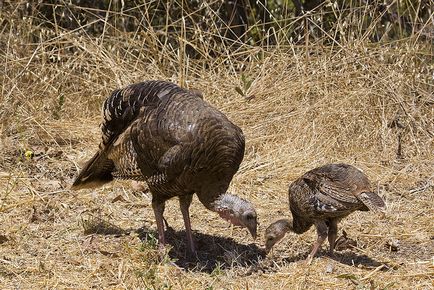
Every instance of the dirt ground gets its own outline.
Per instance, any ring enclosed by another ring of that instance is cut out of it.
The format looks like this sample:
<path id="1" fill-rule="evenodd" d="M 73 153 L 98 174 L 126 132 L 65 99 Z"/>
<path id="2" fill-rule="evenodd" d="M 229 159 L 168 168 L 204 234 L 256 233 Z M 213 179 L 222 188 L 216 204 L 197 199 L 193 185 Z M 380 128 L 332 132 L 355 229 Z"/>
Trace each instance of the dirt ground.
<path id="1" fill-rule="evenodd" d="M 148 191 L 135 191 L 129 181 L 116 181 L 101 189 L 74 192 L 68 189 L 77 171 L 77 162 L 91 156 L 98 143 L 98 120 L 88 119 L 59 125 L 49 124 L 30 138 L 26 148 L 20 148 L 12 138 L 4 139 L 4 165 L 0 174 L 1 188 L 0 243 L 0 281 L 3 289 L 54 288 L 138 288 L 161 289 L 275 289 L 279 288 L 366 289 L 433 289 L 434 273 L 434 218 L 432 159 L 422 160 L 416 164 L 405 160 L 394 160 L 384 165 L 371 161 L 355 163 L 365 170 L 387 203 L 387 218 L 381 219 L 367 212 L 354 213 L 340 223 L 340 236 L 343 228 L 353 243 L 331 257 L 327 254 L 327 244 L 311 266 L 304 265 L 304 261 L 315 238 L 314 229 L 302 235 L 288 234 L 267 258 L 263 251 L 263 233 L 267 225 L 279 218 L 289 215 L 286 190 L 289 183 L 297 174 L 309 169 L 310 165 L 298 166 L 294 173 L 289 165 L 285 176 L 276 177 L 265 170 L 251 171 L 269 161 L 272 168 L 273 160 L 264 160 L 249 153 L 255 145 L 248 142 L 246 158 L 231 187 L 232 191 L 254 203 L 257 209 L 260 223 L 258 241 L 253 241 L 246 230 L 232 227 L 213 213 L 206 210 L 195 197 L 192 205 L 191 215 L 198 252 L 198 258 L 186 257 L 186 242 L 183 224 L 176 200 L 169 200 L 165 215 L 172 229 L 167 232 L 169 247 L 167 255 L 161 259 L 156 246 L 156 229 Z M 250 130 L 246 130 L 247 140 L 255 134 Z M 81 139 L 82 134 L 91 137 Z"/>
<path id="2" fill-rule="evenodd" d="M 206 64 L 178 58 L 175 52 L 162 59 L 171 65 L 163 69 L 156 55 L 146 54 L 139 59 L 133 54 L 119 54 L 116 45 L 128 44 L 128 52 L 141 49 L 143 42 L 134 35 L 126 35 L 128 41 L 108 40 L 102 46 L 94 39 L 80 38 L 71 33 L 60 34 L 52 40 L 30 45 L 22 34 L 28 28 L 24 25 L 15 28 L 18 34 L 1 34 L 1 95 L 0 104 L 0 289 L 69 289 L 73 288 L 142 289 L 434 289 L 434 88 L 432 74 L 434 69 L 432 48 L 412 40 L 386 45 L 379 44 L 299 47 L 295 45 L 274 50 L 247 49 L 234 57 L 208 59 Z M 82 165 L 97 150 L 100 137 L 100 108 L 103 100 L 116 88 L 147 79 L 165 79 L 202 92 L 205 99 L 224 113 L 243 130 L 246 138 L 245 157 L 229 188 L 231 192 L 249 200 L 255 205 L 259 219 L 258 239 L 254 241 L 246 230 L 231 226 L 194 199 L 191 208 L 192 225 L 199 257 L 186 257 L 186 240 L 177 199 L 168 201 L 165 213 L 169 225 L 167 253 L 162 257 L 157 250 L 156 228 L 148 191 L 135 189 L 129 181 L 116 181 L 96 190 L 71 191 L 70 186 Z M 387 202 L 386 218 L 380 218 L 369 212 L 355 212 L 340 223 L 339 236 L 345 231 L 348 239 L 334 257 L 329 257 L 327 242 L 311 265 L 305 265 L 304 261 L 316 236 L 314 228 L 302 235 L 288 234 L 267 257 L 263 250 L 265 228 L 274 221 L 290 215 L 287 200 L 288 184 L 308 170 L 330 162 L 345 162 L 361 168 L 371 180 L 373 189 Z"/>

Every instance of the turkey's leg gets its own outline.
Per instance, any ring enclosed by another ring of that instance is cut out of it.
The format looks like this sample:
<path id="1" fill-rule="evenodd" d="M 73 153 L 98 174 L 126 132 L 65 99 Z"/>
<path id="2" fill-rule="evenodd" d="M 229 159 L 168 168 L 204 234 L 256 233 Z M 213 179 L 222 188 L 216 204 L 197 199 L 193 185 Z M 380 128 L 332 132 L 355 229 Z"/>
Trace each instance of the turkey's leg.
<path id="1" fill-rule="evenodd" d="M 185 227 L 188 245 L 189 249 L 189 253 L 195 256 L 196 256 L 196 252 L 194 243 L 193 238 L 189 214 L 189 207 L 192 201 L 193 194 L 188 194 L 188 195 L 184 195 L 179 197 L 180 204 L 180 208 L 183 216 Z"/>
<path id="2" fill-rule="evenodd" d="M 159 246 L 160 250 L 164 250 L 165 241 L 164 228 L 164 219 L 163 215 L 165 207 L 165 202 L 160 200 L 156 200 L 154 197 L 152 201 L 152 206 L 154 213 L 157 225 Z"/>
<path id="3" fill-rule="evenodd" d="M 317 236 L 318 236 L 316 241 L 313 245 L 312 250 L 308 256 L 306 260 L 306 263 L 310 265 L 312 262 L 315 255 L 318 251 L 322 244 L 325 240 L 327 238 L 328 228 L 325 222 L 324 221 L 320 221 L 316 223 L 315 222 L 315 226 L 317 231 Z"/>
<path id="4" fill-rule="evenodd" d="M 329 253 L 332 257 L 334 251 L 338 228 L 338 220 L 336 219 L 331 219 L 329 222 L 328 237 L 329 244 L 330 246 Z"/>

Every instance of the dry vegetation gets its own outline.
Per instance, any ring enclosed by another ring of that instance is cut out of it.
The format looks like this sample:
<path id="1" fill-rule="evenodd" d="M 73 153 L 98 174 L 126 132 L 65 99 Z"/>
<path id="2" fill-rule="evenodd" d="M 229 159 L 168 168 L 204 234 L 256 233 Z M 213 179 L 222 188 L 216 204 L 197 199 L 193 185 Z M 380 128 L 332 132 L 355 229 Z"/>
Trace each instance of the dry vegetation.
<path id="1" fill-rule="evenodd" d="M 115 34 L 111 37 L 92 37 L 79 31 L 49 30 L 24 19 L 12 19 L 0 35 L 1 92 L 0 97 L 0 288 L 103 288 L 198 289 L 303 289 L 313 287 L 323 289 L 373 289 L 398 288 L 433 289 L 434 273 L 434 153 L 434 115 L 433 50 L 431 44 L 420 40 L 422 33 L 390 44 L 374 44 L 363 41 L 344 42 L 329 46 L 312 43 L 263 48 L 245 45 L 236 52 L 195 60 L 184 56 L 182 42 L 178 49 L 163 49 L 154 31 Z M 262 236 L 254 243 L 244 229 L 232 228 L 194 199 L 191 212 L 199 254 L 198 260 L 185 258 L 186 242 L 177 201 L 170 201 L 165 215 L 173 228 L 168 235 L 172 248 L 163 260 L 159 258 L 156 246 L 156 227 L 150 203 L 150 194 L 133 190 L 129 182 L 116 182 L 97 190 L 70 191 L 69 187 L 81 164 L 96 151 L 99 140 L 100 104 L 114 88 L 146 79 L 164 79 L 202 91 L 205 99 L 224 112 L 243 129 L 247 142 L 245 158 L 231 185 L 232 191 L 251 200 L 257 207 L 261 235 L 270 222 L 289 214 L 287 199 L 287 185 L 304 171 L 329 162 L 347 162 L 363 169 L 388 205 L 387 218 L 380 220 L 366 212 L 353 214 L 341 223 L 341 227 L 356 244 L 354 248 L 341 250 L 333 260 L 325 252 L 308 267 L 303 262 L 315 237 L 314 229 L 301 236 L 288 234 L 269 257 L 263 257 Z M 41 36 L 35 43 L 31 33 Z M 205 46 L 196 48 L 205 52 Z"/>

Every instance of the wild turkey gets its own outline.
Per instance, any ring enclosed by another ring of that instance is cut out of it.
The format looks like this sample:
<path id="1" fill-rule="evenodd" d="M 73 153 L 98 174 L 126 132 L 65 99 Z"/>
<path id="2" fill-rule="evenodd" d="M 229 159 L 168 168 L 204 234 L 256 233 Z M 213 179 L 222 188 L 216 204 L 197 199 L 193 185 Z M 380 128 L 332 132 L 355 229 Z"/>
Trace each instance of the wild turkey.
<path id="1" fill-rule="evenodd" d="M 156 220 L 160 246 L 165 244 L 163 217 L 166 200 L 178 195 L 190 252 L 195 253 L 189 215 L 189 208 L 194 192 L 206 208 L 217 213 L 223 218 L 235 225 L 246 227 L 256 239 L 257 219 L 256 212 L 251 203 L 226 191 L 243 158 L 245 145 L 244 137 L 241 129 L 228 120 L 225 115 L 204 101 L 200 94 L 182 88 L 172 83 L 164 81 L 145 81 L 114 91 L 103 105 L 102 140 L 98 151 L 83 168 L 74 182 L 72 188 L 77 189 L 100 186 L 116 178 L 146 181 L 152 195 L 152 205 Z"/>
<path id="2" fill-rule="evenodd" d="M 312 225 L 315 225 L 318 237 L 307 259 L 307 263 L 310 264 L 321 245 L 328 236 L 330 247 L 330 253 L 332 256 L 338 231 L 337 225 L 340 220 L 356 210 L 379 212 L 384 214 L 385 204 L 381 197 L 371 190 L 369 181 L 365 174 L 353 166 L 345 164 L 329 164 L 309 171 L 292 183 L 289 187 L 289 203 L 292 216 L 292 220 L 285 219 L 279 220 L 268 227 L 265 234 L 266 242 L 266 252 L 270 251 L 274 244 L 281 240 L 288 231 L 292 231 L 298 234 L 301 234 L 309 230 Z"/>

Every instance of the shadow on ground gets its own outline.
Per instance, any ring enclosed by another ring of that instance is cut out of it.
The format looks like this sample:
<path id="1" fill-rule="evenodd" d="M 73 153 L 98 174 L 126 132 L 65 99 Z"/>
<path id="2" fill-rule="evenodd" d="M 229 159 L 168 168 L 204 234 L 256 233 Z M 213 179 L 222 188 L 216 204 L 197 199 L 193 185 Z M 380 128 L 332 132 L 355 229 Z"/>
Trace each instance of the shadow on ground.
<path id="1" fill-rule="evenodd" d="M 234 267 L 234 266 L 247 268 L 258 263 L 259 260 L 265 257 L 265 252 L 254 243 L 248 245 L 239 243 L 231 238 L 210 235 L 198 232 L 193 232 L 197 253 L 197 257 L 189 256 L 187 252 L 187 244 L 185 231 L 176 231 L 170 228 L 165 232 L 167 243 L 172 247 L 168 254 L 170 259 L 179 267 L 186 270 L 210 273 L 214 271 L 223 270 Z M 157 236 L 156 232 L 141 228 L 137 230 L 139 234 L 140 239 L 149 239 L 149 235 Z"/>
<path id="2" fill-rule="evenodd" d="M 265 252 L 254 243 L 244 244 L 238 242 L 231 238 L 210 235 L 198 232 L 193 232 L 197 252 L 197 256 L 192 256 L 187 253 L 187 241 L 185 231 L 176 231 L 172 228 L 168 227 L 165 232 L 166 242 L 171 248 L 168 254 L 169 259 L 177 266 L 186 270 L 210 273 L 217 270 L 223 270 L 235 267 L 240 267 L 245 268 L 257 264 L 259 260 L 265 257 Z M 82 226 L 86 235 L 94 234 L 119 236 L 128 235 L 133 232 L 137 233 L 141 241 L 155 250 L 158 246 L 158 235 L 155 231 L 142 227 L 138 229 L 123 229 L 113 224 L 98 216 L 89 214 L 82 218 Z"/>
<path id="3" fill-rule="evenodd" d="M 329 257 L 332 259 L 343 264 L 345 264 L 351 266 L 357 266 L 361 265 L 362 267 L 369 268 L 376 268 L 382 265 L 386 266 L 381 269 L 383 271 L 387 271 L 389 267 L 390 266 L 388 266 L 383 263 L 371 258 L 371 257 L 364 255 L 365 254 L 360 255 L 356 253 L 348 251 L 344 251 L 346 252 L 335 252 L 333 256 Z"/>
<path id="4" fill-rule="evenodd" d="M 165 232 L 167 244 L 171 247 L 167 257 L 177 266 L 185 270 L 208 273 L 221 270 L 231 269 L 235 267 L 239 268 L 243 268 L 247 270 L 246 275 L 259 271 L 274 272 L 276 267 L 284 266 L 286 264 L 306 260 L 308 252 L 303 252 L 289 257 L 281 258 L 285 254 L 280 251 L 266 257 L 265 251 L 254 243 L 246 244 L 240 243 L 232 238 L 210 235 L 199 232 L 194 232 L 194 238 L 197 252 L 197 256 L 190 256 L 187 251 L 187 243 L 185 231 L 176 231 L 169 226 Z M 133 232 L 136 232 L 141 240 L 152 247 L 156 248 L 158 243 L 156 232 L 143 227 L 138 229 L 123 230 L 111 224 L 98 220 L 92 220 L 92 227 L 85 227 L 85 233 L 89 234 L 94 233 L 98 234 L 119 236 Z M 361 266 L 365 268 L 376 268 L 383 265 L 382 271 L 386 271 L 391 268 L 390 266 L 375 260 L 364 254 L 360 255 L 350 250 L 340 252 L 336 250 L 333 256 L 329 256 L 327 252 L 323 250 L 318 253 L 314 260 L 331 258 L 337 262 L 351 266 Z"/>
<path id="5" fill-rule="evenodd" d="M 333 256 L 328 255 L 327 251 L 321 251 L 314 257 L 313 264 L 318 259 L 325 259 L 329 258 L 334 260 L 337 262 L 351 266 L 361 266 L 365 268 L 376 268 L 381 265 L 385 265 L 382 263 L 365 255 L 360 255 L 356 253 L 348 251 L 340 252 L 335 251 Z M 299 261 L 303 261 L 308 257 L 308 252 L 304 253 L 301 253 L 295 256 L 282 259 L 285 263 L 290 263 Z M 387 266 L 383 268 L 387 268 Z"/>
<path id="6" fill-rule="evenodd" d="M 347 250 L 340 252 L 335 251 L 333 256 L 330 256 L 326 250 L 321 250 L 315 257 L 312 264 L 314 267 L 318 260 L 325 259 L 331 259 L 339 263 L 351 266 L 356 266 L 361 267 L 367 269 L 374 269 L 380 266 L 384 266 L 379 271 L 386 271 L 394 267 L 384 263 L 376 260 L 364 254 L 360 255 L 354 252 Z M 274 272 L 290 263 L 300 262 L 304 262 L 308 257 L 309 251 L 297 253 L 288 257 L 280 258 L 286 254 L 282 250 L 267 257 L 256 270 L 262 270 L 268 272 Z"/>

